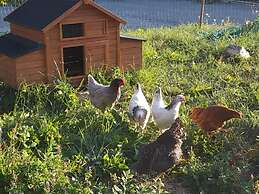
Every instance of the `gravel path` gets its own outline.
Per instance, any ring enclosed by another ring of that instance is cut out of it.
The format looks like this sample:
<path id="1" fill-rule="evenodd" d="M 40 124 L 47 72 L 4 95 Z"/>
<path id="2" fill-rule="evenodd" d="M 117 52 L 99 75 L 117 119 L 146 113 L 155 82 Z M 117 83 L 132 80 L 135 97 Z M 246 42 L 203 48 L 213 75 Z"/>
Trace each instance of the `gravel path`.
<path id="1" fill-rule="evenodd" d="M 198 21 L 200 9 L 199 0 L 190 0 L 95 0 L 100 4 L 119 15 L 128 21 L 127 28 L 150 27 L 171 26 L 186 23 L 193 23 Z M 228 18 L 232 21 L 236 23 L 242 24 L 247 20 L 254 20 L 259 13 L 255 11 L 259 9 L 259 4 L 228 3 L 215 3 L 211 4 L 206 4 L 206 13 L 205 20 L 210 23 L 217 22 L 215 23 L 220 23 Z M 12 7 L 0 7 L 0 32 L 8 31 L 9 27 L 7 23 L 3 22 L 4 15 L 5 16 L 12 11 Z"/>

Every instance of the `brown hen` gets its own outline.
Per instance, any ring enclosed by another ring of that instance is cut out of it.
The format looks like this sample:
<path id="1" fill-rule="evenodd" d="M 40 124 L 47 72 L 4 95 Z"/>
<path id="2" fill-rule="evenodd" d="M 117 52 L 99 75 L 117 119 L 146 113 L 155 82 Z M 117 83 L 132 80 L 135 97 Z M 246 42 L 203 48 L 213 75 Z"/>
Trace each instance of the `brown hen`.
<path id="1" fill-rule="evenodd" d="M 213 105 L 215 106 L 210 106 L 206 108 L 202 108 L 198 107 L 192 109 L 189 115 L 194 123 L 195 123 L 202 129 L 206 132 L 209 133 L 216 132 L 221 130 L 224 124 L 224 122 L 229 120 L 233 118 L 242 118 L 242 113 L 236 111 L 223 106 L 217 105 Z"/>

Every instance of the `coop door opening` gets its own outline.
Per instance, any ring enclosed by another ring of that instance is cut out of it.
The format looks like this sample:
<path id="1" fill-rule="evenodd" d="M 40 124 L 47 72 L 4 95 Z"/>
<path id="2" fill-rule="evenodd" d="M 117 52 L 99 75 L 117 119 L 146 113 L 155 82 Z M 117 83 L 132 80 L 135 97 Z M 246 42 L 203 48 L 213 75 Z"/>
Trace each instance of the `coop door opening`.
<path id="1" fill-rule="evenodd" d="M 78 47 L 73 47 L 63 48 L 63 53 L 64 69 L 64 73 L 69 77 L 84 75 L 84 63 L 85 59 L 84 54 L 84 47 L 82 46 L 76 46 Z"/>

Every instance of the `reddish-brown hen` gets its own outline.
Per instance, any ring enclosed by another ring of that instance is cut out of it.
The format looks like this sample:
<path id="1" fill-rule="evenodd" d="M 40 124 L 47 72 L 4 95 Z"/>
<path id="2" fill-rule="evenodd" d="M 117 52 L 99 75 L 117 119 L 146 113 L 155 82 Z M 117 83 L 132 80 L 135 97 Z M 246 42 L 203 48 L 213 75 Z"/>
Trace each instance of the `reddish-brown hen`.
<path id="1" fill-rule="evenodd" d="M 224 122 L 229 120 L 233 118 L 240 118 L 242 117 L 242 113 L 236 111 L 223 106 L 217 105 L 213 105 L 215 106 L 210 106 L 206 108 L 204 108 L 196 107 L 192 109 L 189 115 L 194 123 L 195 123 L 202 129 L 206 132 L 208 133 L 215 132 L 223 128 Z"/>

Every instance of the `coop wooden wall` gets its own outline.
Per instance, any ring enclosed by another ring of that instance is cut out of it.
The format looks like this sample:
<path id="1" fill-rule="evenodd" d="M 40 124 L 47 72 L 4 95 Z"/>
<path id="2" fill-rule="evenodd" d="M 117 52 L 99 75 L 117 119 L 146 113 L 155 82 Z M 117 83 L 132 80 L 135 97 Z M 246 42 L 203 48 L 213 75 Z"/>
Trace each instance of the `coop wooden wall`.
<path id="1" fill-rule="evenodd" d="M 18 84 L 23 82 L 25 81 L 28 83 L 44 83 L 46 80 L 46 72 L 45 57 L 44 50 L 39 50 L 18 58 L 16 60 L 16 75 Z"/>
<path id="2" fill-rule="evenodd" d="M 15 61 L 12 59 L 4 55 L 0 55 L 0 80 L 10 85 L 11 86 L 16 87 L 16 72 Z"/>
<path id="3" fill-rule="evenodd" d="M 12 33 L 19 36 L 32 40 L 38 42 L 43 42 L 43 33 L 39 31 L 38 31 L 25 27 L 13 24 L 10 24 L 10 28 Z"/>
<path id="4" fill-rule="evenodd" d="M 138 40 L 131 39 L 125 38 L 121 38 L 120 53 L 121 51 L 121 64 L 125 69 L 126 70 L 133 69 L 137 69 L 141 68 L 142 64 L 142 41 Z"/>
<path id="5" fill-rule="evenodd" d="M 64 19 L 61 23 L 74 23 L 81 22 L 85 23 L 85 39 L 83 40 L 86 46 L 86 55 L 92 55 L 96 53 L 91 53 L 91 50 L 96 50 L 93 43 L 97 41 L 97 45 L 103 45 L 103 47 L 107 47 L 106 50 L 107 51 L 106 55 L 106 63 L 110 65 L 117 65 L 117 58 L 119 31 L 119 23 L 110 17 L 106 15 L 90 5 L 84 5 Z M 103 52 L 102 50 L 98 52 Z"/>
<path id="6" fill-rule="evenodd" d="M 90 68 L 94 68 L 102 66 L 104 64 L 111 66 L 118 65 L 119 59 L 118 53 L 119 41 L 119 22 L 113 19 L 94 8 L 90 5 L 82 5 L 82 6 L 66 17 L 58 24 L 48 31 L 45 35 L 46 46 L 46 50 L 48 65 L 48 70 L 49 74 L 53 75 L 57 75 L 56 65 L 54 65 L 54 60 L 60 71 L 63 72 L 63 66 L 62 61 L 63 55 L 62 51 L 64 47 L 83 46 L 85 47 L 85 55 L 86 59 L 85 70 L 85 74 Z M 63 39 L 61 35 L 61 28 L 62 24 L 70 24 L 72 23 L 84 23 L 85 28 L 85 36 L 78 38 Z"/>

